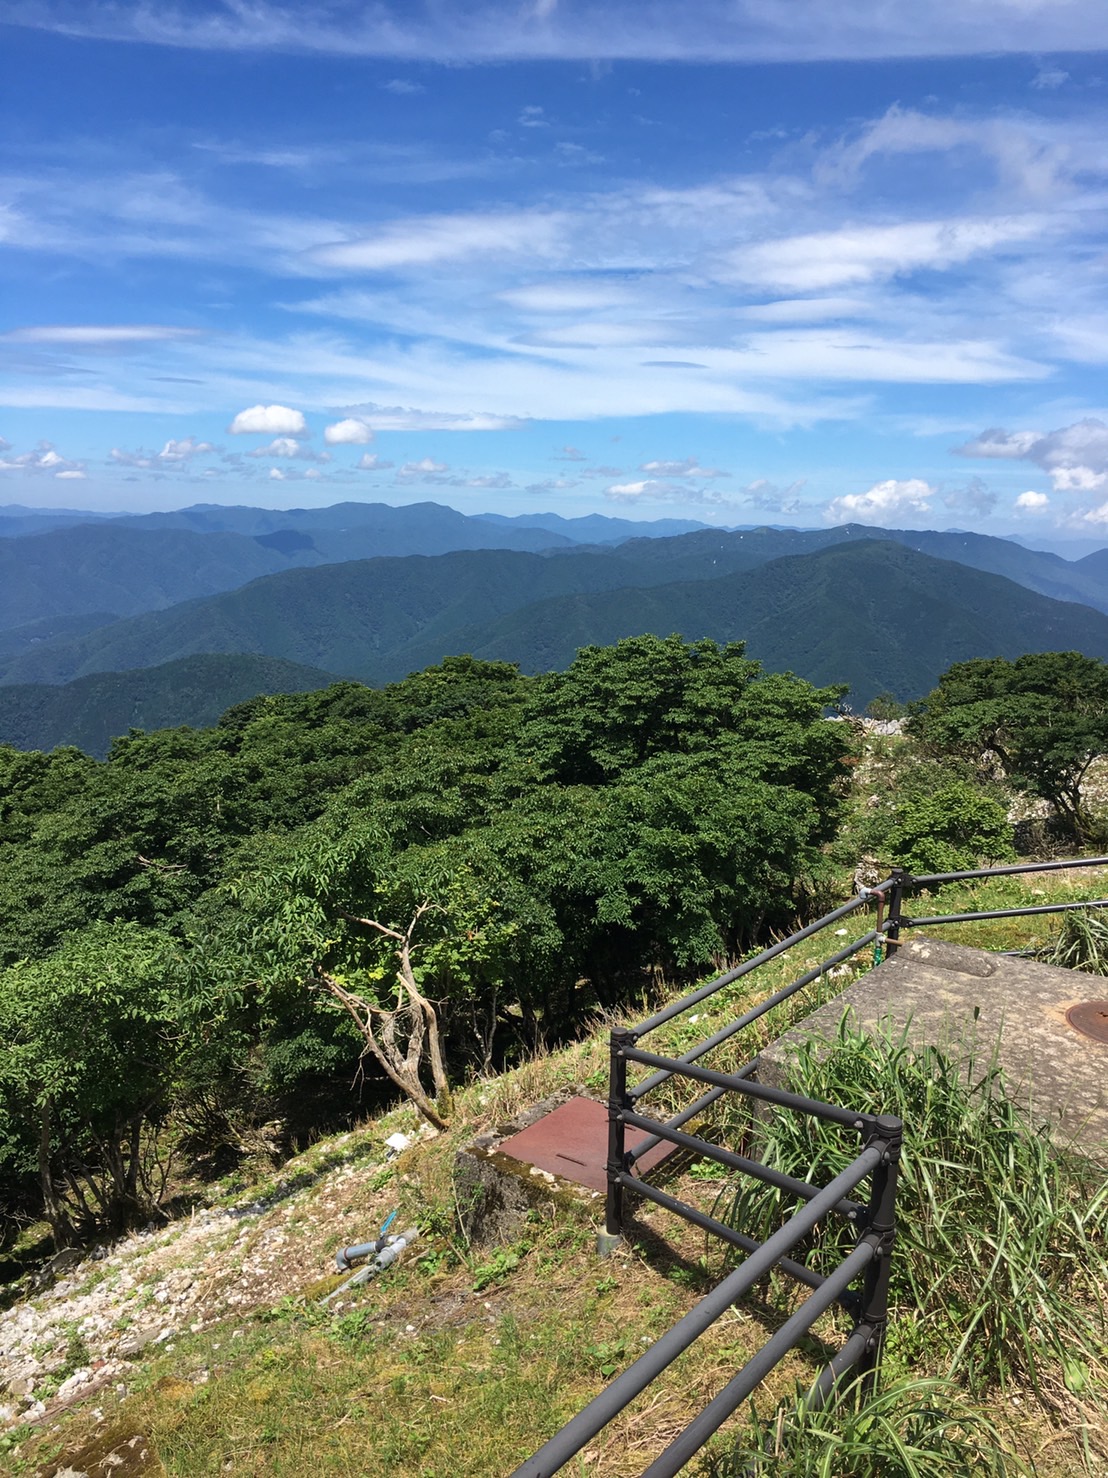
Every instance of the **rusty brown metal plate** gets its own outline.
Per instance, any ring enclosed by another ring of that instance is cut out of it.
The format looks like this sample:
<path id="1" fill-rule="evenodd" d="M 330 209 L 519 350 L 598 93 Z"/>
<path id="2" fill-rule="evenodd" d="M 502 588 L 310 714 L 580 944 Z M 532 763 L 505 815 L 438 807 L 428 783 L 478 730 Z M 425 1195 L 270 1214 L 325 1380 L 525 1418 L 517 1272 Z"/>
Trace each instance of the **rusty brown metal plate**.
<path id="1" fill-rule="evenodd" d="M 1108 1043 L 1108 1000 L 1096 1000 L 1080 1003 L 1068 1009 L 1066 1013 L 1066 1019 L 1075 1030 L 1097 1042 Z"/>
<path id="2" fill-rule="evenodd" d="M 501 1142 L 497 1149 L 513 1158 L 597 1191 L 605 1192 L 608 1130 L 608 1113 L 606 1103 L 575 1096 L 525 1129 Z M 635 1164 L 640 1173 L 646 1173 L 672 1152 L 675 1146 L 663 1142 L 645 1154 Z M 630 1150 L 645 1136 L 628 1130 L 626 1147 Z"/>

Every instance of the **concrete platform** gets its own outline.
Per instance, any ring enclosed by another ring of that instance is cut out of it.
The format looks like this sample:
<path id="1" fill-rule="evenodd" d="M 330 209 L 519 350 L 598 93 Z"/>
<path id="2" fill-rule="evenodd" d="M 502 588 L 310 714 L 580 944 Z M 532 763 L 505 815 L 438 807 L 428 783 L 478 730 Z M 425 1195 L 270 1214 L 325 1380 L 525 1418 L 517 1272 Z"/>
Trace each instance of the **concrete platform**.
<path id="1" fill-rule="evenodd" d="M 907 1028 L 909 1042 L 922 1047 L 931 1044 L 958 1051 L 975 1042 L 979 1061 L 995 1050 L 1014 1096 L 1029 1106 L 1036 1122 L 1050 1122 L 1055 1139 L 1099 1160 L 1108 1158 L 1108 1043 L 1081 1033 L 1066 1017 L 1074 1006 L 1108 999 L 1108 979 L 913 935 L 903 942 L 895 955 L 760 1053 L 758 1079 L 787 1088 L 789 1059 L 798 1044 L 812 1038 L 832 1041 L 845 1011 L 855 1025 L 871 1031 L 885 1025 L 897 1031 Z M 1105 1019 L 1095 1010 L 1084 1015 L 1096 1031 Z"/>

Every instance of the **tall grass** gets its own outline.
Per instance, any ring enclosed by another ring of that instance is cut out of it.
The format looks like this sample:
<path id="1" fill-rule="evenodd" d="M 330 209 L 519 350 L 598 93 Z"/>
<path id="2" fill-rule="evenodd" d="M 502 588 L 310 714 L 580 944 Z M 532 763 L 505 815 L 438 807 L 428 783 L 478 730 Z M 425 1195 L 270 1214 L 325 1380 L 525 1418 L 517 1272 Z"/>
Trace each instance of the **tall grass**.
<path id="1" fill-rule="evenodd" d="M 706 1478 L 864 1478 L 1013 1478 L 1031 1471 L 1002 1444 L 986 1414 L 970 1406 L 953 1382 L 934 1379 L 906 1379 L 888 1384 L 864 1404 L 855 1385 L 845 1387 L 841 1404 L 832 1410 L 813 1410 L 800 1405 L 789 1412 L 784 1407 L 766 1421 L 753 1412 L 738 1445 L 708 1457 L 702 1471 Z"/>
<path id="2" fill-rule="evenodd" d="M 911 1048 L 904 1035 L 868 1035 L 851 1028 L 845 1016 L 833 1046 L 808 1042 L 797 1054 L 792 1080 L 805 1095 L 867 1111 L 893 1113 L 904 1119 L 906 1136 L 898 1197 L 898 1232 L 892 1267 L 892 1322 L 887 1361 L 890 1373 L 918 1367 L 944 1371 L 978 1397 L 1005 1386 L 1030 1387 L 1048 1404 L 1105 1390 L 1108 1373 L 1108 1180 L 1092 1166 L 1062 1153 L 1009 1097 L 999 1068 L 970 1045 L 960 1059 L 935 1047 Z M 763 1154 L 768 1163 L 807 1180 L 826 1182 L 853 1159 L 858 1141 L 818 1121 L 782 1111 L 766 1131 Z M 761 1186 L 732 1193 L 726 1214 L 744 1232 L 763 1240 L 793 1209 L 790 1198 Z M 813 1247 L 808 1263 L 829 1272 L 851 1243 L 849 1229 L 828 1226 Z"/>
<path id="3" fill-rule="evenodd" d="M 1108 975 L 1108 911 L 1075 911 L 1066 914 L 1059 934 L 1052 945 L 1039 952 L 1038 958 L 1047 963 L 1102 976 Z"/>

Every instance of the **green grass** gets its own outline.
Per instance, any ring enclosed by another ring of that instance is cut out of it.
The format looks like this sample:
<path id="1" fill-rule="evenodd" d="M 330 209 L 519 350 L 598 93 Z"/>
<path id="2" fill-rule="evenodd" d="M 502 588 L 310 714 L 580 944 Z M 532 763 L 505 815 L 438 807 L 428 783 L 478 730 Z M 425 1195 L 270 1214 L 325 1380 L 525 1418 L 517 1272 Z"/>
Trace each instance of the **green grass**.
<path id="1" fill-rule="evenodd" d="M 791 1080 L 799 1091 L 821 1100 L 903 1117 L 908 1130 L 898 1192 L 898 1229 L 892 1264 L 891 1321 L 885 1356 L 885 1379 L 904 1380 L 919 1372 L 957 1382 L 958 1390 L 977 1400 L 995 1402 L 1013 1394 L 1032 1400 L 1049 1419 L 1077 1423 L 1087 1443 L 1108 1458 L 1104 1394 L 1108 1384 L 1108 1329 L 1104 1292 L 1108 1285 L 1108 1184 L 1101 1169 L 1061 1153 L 1010 1099 L 997 1064 L 968 1052 L 957 1060 L 934 1047 L 911 1049 L 904 1038 L 865 1034 L 844 1021 L 831 1051 L 807 1042 L 797 1052 Z M 801 1178 L 825 1184 L 855 1157 L 858 1140 L 836 1128 L 798 1115 L 780 1114 L 766 1129 L 762 1152 L 768 1163 Z M 742 1186 L 721 1197 L 721 1211 L 748 1234 L 764 1240 L 795 1209 L 793 1199 L 765 1187 Z M 853 1242 L 849 1232 L 825 1227 L 807 1257 L 808 1265 L 829 1272 Z M 795 1417 L 806 1442 L 835 1418 Z M 761 1452 L 768 1429 L 755 1424 L 751 1440 Z M 917 1471 L 898 1458 L 893 1473 Z M 831 1466 L 828 1475 L 856 1470 Z"/>
<path id="2" fill-rule="evenodd" d="M 868 1402 L 862 1401 L 856 1384 L 846 1386 L 836 1409 L 812 1411 L 800 1405 L 791 1411 L 783 1407 L 767 1419 L 752 1409 L 741 1446 L 710 1457 L 702 1470 L 708 1478 L 865 1478 L 1008 1478 L 1034 1473 L 997 1435 L 989 1412 L 968 1402 L 955 1382 L 924 1378 L 908 1378 L 885 1384 Z"/>

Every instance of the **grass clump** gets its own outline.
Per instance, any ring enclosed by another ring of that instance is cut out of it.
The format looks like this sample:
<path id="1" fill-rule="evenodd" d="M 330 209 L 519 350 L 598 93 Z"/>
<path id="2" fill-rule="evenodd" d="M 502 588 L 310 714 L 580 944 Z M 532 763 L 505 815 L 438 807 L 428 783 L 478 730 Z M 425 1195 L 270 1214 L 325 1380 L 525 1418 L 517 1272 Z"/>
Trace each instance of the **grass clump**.
<path id="1" fill-rule="evenodd" d="M 1108 976 L 1108 912 L 1075 910 L 1064 915 L 1062 927 L 1054 943 L 1039 953 L 1038 958 L 1047 963 L 1102 976 Z"/>
<path id="2" fill-rule="evenodd" d="M 832 1049 L 809 1042 L 797 1054 L 792 1078 L 797 1090 L 818 1099 L 901 1116 L 906 1130 L 898 1197 L 898 1235 L 892 1263 L 892 1319 L 886 1357 L 887 1376 L 921 1369 L 955 1378 L 972 1397 L 1031 1389 L 1046 1408 L 1069 1413 L 1107 1388 L 1108 1340 L 1104 1292 L 1108 1285 L 1108 1182 L 1097 1168 L 1062 1153 L 1009 1097 L 999 1067 L 969 1047 L 960 1059 L 935 1047 L 911 1048 L 904 1036 L 871 1035 L 852 1029 L 845 1016 Z M 824 1184 L 852 1160 L 858 1143 L 818 1121 L 782 1112 L 766 1132 L 764 1159 L 792 1175 Z M 764 1240 L 794 1208 L 789 1196 L 761 1186 L 733 1194 L 727 1214 L 744 1232 Z M 850 1231 L 829 1226 L 818 1239 L 807 1262 L 827 1273 L 850 1247 Z"/>
<path id="3" fill-rule="evenodd" d="M 702 1470 L 706 1478 L 837 1478 L 989 1478 L 1012 1478 L 1032 1472 L 1000 1442 L 988 1414 L 970 1405 L 953 1381 L 908 1378 L 887 1384 L 867 1401 L 862 1401 L 858 1381 L 844 1387 L 841 1404 L 832 1410 L 814 1410 L 799 1404 L 791 1413 L 783 1407 L 767 1420 L 752 1411 L 740 1446 L 710 1457 Z"/>

